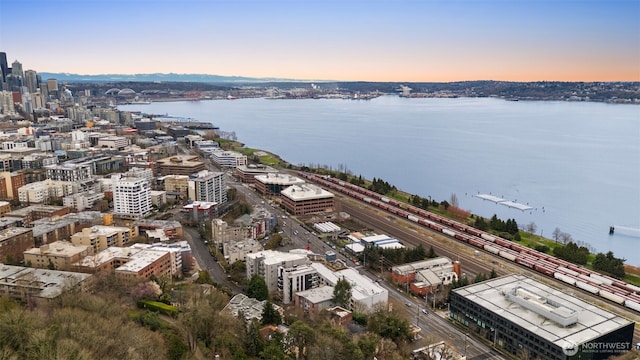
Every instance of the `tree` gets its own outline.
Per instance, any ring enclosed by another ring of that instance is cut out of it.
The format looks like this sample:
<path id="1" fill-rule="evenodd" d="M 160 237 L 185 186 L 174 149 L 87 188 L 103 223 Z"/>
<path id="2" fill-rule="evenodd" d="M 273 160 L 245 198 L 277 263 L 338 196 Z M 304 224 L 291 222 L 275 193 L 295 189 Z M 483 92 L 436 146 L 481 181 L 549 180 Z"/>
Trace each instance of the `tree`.
<path id="1" fill-rule="evenodd" d="M 289 353 L 298 353 L 300 359 L 307 359 L 308 353 L 308 349 L 313 343 L 315 339 L 315 330 L 305 323 L 297 319 L 290 327 L 286 336 L 287 340 L 286 342 L 289 346 Z"/>
<path id="2" fill-rule="evenodd" d="M 254 274 L 251 278 L 247 288 L 247 296 L 261 301 L 265 300 L 269 297 L 269 293 L 267 285 L 265 281 L 260 275 Z"/>
<path id="3" fill-rule="evenodd" d="M 527 224 L 525 230 L 527 232 L 532 234 L 536 234 L 535 233 L 537 229 L 537 224 L 536 226 L 535 222 L 530 222 L 532 223 Z"/>
<path id="4" fill-rule="evenodd" d="M 270 300 L 266 300 L 263 310 L 262 315 L 261 325 L 278 325 L 282 323 L 282 319 L 280 314 L 274 307 Z"/>
<path id="5" fill-rule="evenodd" d="M 252 356 L 257 356 L 263 351 L 264 347 L 264 342 L 260 334 L 258 329 L 257 322 L 253 321 L 248 325 L 248 329 L 246 330 L 245 345 L 247 355 Z"/>
<path id="6" fill-rule="evenodd" d="M 351 289 L 352 289 L 351 285 L 347 280 L 343 278 L 338 280 L 334 289 L 333 296 L 332 300 L 335 304 L 347 309 L 350 309 L 351 298 L 352 294 Z"/>
<path id="7" fill-rule="evenodd" d="M 562 233 L 560 229 L 557 226 L 552 233 L 554 239 L 556 242 L 556 244 L 559 240 L 560 234 Z"/>
<path id="8" fill-rule="evenodd" d="M 452 193 L 450 197 L 450 205 L 453 207 L 457 207 L 459 206 L 459 202 L 456 194 L 454 193 Z"/>

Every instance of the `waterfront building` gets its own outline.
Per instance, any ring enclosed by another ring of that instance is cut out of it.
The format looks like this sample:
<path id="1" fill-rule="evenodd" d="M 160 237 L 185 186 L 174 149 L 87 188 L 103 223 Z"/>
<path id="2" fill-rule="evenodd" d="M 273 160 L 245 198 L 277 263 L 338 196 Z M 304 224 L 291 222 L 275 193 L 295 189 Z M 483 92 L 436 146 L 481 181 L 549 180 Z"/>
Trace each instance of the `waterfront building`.
<path id="1" fill-rule="evenodd" d="M 634 322 L 619 316 L 601 307 L 593 305 L 566 291 L 552 287 L 522 275 L 509 275 L 455 289 L 451 292 L 449 317 L 470 332 L 493 344 L 494 347 L 513 356 L 521 356 L 527 354 L 546 359 L 568 360 L 573 359 L 608 359 L 631 349 L 634 331 Z"/>
<path id="2" fill-rule="evenodd" d="M 237 166 L 234 170 L 234 175 L 244 183 L 250 184 L 254 184 L 256 181 L 255 177 L 259 175 L 275 174 L 277 171 L 276 169 L 266 165 L 258 164 L 248 164 L 246 165 Z"/>
<path id="3" fill-rule="evenodd" d="M 239 166 L 247 165 L 247 156 L 243 154 L 233 151 L 228 151 L 217 148 L 207 148 L 207 154 L 210 154 L 212 160 L 219 166 L 225 168 L 235 168 Z M 203 151 L 206 149 L 202 149 Z"/>
<path id="4" fill-rule="evenodd" d="M 266 174 L 260 174 L 255 176 L 254 183 L 256 190 L 264 196 L 279 196 L 284 189 L 294 185 L 301 185 L 306 184 L 304 180 L 294 176 L 285 174 L 275 173 L 268 173 Z"/>
<path id="5" fill-rule="evenodd" d="M 315 185 L 309 184 L 291 186 L 281 191 L 282 203 L 286 211 L 287 211 L 293 215 L 304 215 L 322 213 L 333 211 L 335 206 L 333 194 Z"/>

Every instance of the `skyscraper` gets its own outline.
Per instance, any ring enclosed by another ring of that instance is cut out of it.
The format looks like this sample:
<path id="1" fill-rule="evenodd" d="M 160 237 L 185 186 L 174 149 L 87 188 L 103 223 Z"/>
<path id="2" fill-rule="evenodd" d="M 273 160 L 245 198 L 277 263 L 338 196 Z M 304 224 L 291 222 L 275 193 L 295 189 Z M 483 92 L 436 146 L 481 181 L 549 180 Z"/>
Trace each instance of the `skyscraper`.
<path id="1" fill-rule="evenodd" d="M 23 85 L 27 87 L 30 94 L 31 93 L 35 93 L 38 87 L 37 75 L 36 71 L 32 70 L 26 70 L 24 74 L 24 76 Z"/>
<path id="2" fill-rule="evenodd" d="M 2 82 L 6 82 L 6 77 L 8 74 L 8 64 L 6 54 L 5 52 L 0 52 L 0 68 L 2 75 Z"/>
<path id="3" fill-rule="evenodd" d="M 22 64 L 16 60 L 12 64 L 12 70 L 11 72 L 14 76 L 18 76 L 22 78 L 24 75 Z"/>

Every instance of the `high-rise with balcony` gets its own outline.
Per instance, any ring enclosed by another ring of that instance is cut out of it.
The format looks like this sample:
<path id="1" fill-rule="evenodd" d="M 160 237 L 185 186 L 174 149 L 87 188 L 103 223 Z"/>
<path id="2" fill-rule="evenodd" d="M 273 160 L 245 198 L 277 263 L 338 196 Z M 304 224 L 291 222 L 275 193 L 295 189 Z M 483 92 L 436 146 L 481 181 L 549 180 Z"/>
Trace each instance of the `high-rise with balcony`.
<path id="1" fill-rule="evenodd" d="M 149 182 L 145 179 L 139 178 L 131 178 L 123 177 L 119 174 L 112 175 L 113 203 L 113 211 L 114 215 L 127 218 L 140 219 L 151 213 L 151 198 Z"/>
<path id="2" fill-rule="evenodd" d="M 197 174 L 197 177 L 189 181 L 189 199 L 196 201 L 214 202 L 221 204 L 227 202 L 227 196 L 226 185 L 223 172 L 210 172 L 205 170 Z"/>

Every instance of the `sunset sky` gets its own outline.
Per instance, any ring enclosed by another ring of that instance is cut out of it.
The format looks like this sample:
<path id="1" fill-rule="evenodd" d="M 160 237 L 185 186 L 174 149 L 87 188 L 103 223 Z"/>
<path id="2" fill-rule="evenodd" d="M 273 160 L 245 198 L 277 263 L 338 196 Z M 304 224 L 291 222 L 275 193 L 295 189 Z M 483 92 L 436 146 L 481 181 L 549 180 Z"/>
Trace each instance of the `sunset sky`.
<path id="1" fill-rule="evenodd" d="M 64 72 L 81 74 L 194 73 L 315 80 L 418 81 L 499 80 L 522 81 L 554 80 L 571 81 L 640 81 L 640 0 L 530 0 L 412 0 L 95 0 L 0 0 L 0 51 L 6 52 L 10 64 L 17 59 L 25 68 L 43 72 Z"/>

